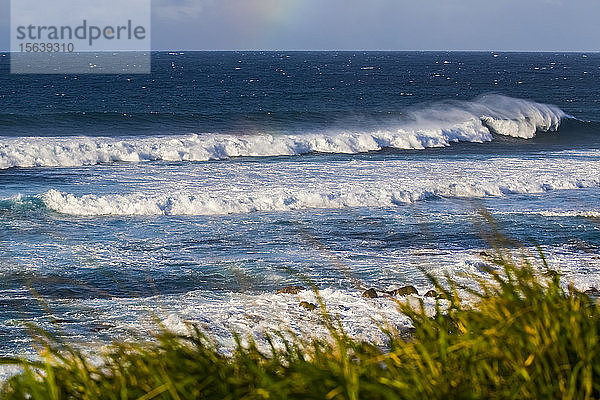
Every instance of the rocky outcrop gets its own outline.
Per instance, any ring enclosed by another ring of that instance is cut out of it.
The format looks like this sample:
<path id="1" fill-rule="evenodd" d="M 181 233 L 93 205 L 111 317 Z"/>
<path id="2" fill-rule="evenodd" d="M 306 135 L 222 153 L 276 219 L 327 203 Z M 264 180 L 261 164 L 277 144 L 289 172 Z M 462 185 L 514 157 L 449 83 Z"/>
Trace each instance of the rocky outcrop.
<path id="1" fill-rule="evenodd" d="M 89 328 L 89 330 L 95 333 L 97 333 L 115 328 L 117 326 L 109 323 L 93 323 Z"/>
<path id="2" fill-rule="evenodd" d="M 400 296 L 417 295 L 419 294 L 417 290 L 414 286 L 406 286 L 401 288 L 400 288 L 387 292 L 392 296 Z"/>
<path id="3" fill-rule="evenodd" d="M 367 289 L 362 295 L 362 297 L 367 298 L 373 299 L 374 298 L 378 298 L 378 296 L 377 292 L 373 289 Z"/>
<path id="4" fill-rule="evenodd" d="M 298 305 L 301 307 L 306 309 L 310 311 L 315 311 L 313 310 L 317 309 L 317 305 L 304 301 L 303 301 Z"/>

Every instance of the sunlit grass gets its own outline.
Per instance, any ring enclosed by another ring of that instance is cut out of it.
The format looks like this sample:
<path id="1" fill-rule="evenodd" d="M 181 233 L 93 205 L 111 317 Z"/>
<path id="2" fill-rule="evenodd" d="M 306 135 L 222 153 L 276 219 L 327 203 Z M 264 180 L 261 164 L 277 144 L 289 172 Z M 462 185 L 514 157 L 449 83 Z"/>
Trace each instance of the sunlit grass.
<path id="1" fill-rule="evenodd" d="M 442 282 L 430 278 L 443 299 L 437 301 L 434 317 L 426 315 L 424 304 L 414 307 L 398 302 L 398 310 L 411 318 L 415 329 L 411 337 L 383 328 L 390 339 L 386 349 L 350 338 L 321 302 L 320 313 L 330 335 L 329 340 L 310 340 L 284 335 L 266 337 L 271 349 L 266 351 L 253 342 L 239 339 L 232 355 L 224 355 L 211 338 L 192 325 L 188 336 L 164 331 L 153 341 L 115 344 L 93 364 L 80 350 L 37 330 L 35 337 L 41 349 L 41 361 L 3 360 L 23 366 L 23 372 L 5 383 L 0 397 L 7 399 L 356 399 L 540 398 L 587 399 L 600 398 L 600 312 L 598 304 L 588 296 L 562 284 L 560 275 L 550 272 L 543 256 L 515 258 L 507 251 L 498 247 L 488 260 L 490 268 L 476 280 L 478 289 L 463 287 L 450 278 Z"/>

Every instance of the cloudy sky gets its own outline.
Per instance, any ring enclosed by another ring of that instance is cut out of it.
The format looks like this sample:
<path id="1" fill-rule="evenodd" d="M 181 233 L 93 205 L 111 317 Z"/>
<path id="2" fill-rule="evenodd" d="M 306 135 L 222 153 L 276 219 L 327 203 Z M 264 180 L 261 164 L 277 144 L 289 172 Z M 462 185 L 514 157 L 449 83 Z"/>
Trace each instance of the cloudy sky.
<path id="1" fill-rule="evenodd" d="M 388 50 L 507 50 L 530 51 L 600 51 L 600 0 L 328 0 L 153 0 L 152 23 L 152 47 L 156 50 L 175 49 L 196 50 L 271 49 L 303 50 L 354 49 Z M 9 49 L 9 0 L 0 0 L 0 49 Z"/>

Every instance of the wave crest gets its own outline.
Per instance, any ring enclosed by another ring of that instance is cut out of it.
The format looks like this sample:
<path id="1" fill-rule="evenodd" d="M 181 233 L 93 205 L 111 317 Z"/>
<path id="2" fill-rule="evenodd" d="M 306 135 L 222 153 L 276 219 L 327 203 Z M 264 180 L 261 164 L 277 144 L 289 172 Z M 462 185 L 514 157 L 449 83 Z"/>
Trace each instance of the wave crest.
<path id="1" fill-rule="evenodd" d="M 341 191 L 275 190 L 224 195 L 214 195 L 209 193 L 152 195 L 143 193 L 136 193 L 125 195 L 100 195 L 90 194 L 82 196 L 51 190 L 42 195 L 41 199 L 47 208 L 59 213 L 77 216 L 135 216 L 211 215 L 242 214 L 257 212 L 281 212 L 308 209 L 339 209 L 361 207 L 393 207 L 436 198 L 473 198 L 496 197 L 513 194 L 528 194 L 543 193 L 555 190 L 565 190 L 587 188 L 600 186 L 600 179 L 560 179 L 545 178 L 539 181 L 529 181 L 509 180 L 501 182 L 460 182 L 440 183 L 408 189 L 390 187 L 378 188 L 354 188 Z"/>
<path id="2" fill-rule="evenodd" d="M 115 162 L 165 161 L 200 161 L 219 160 L 235 157 L 289 156 L 311 153 L 335 153 L 354 154 L 380 150 L 384 148 L 407 149 L 419 149 L 448 146 L 452 143 L 461 141 L 482 143 L 493 140 L 493 133 L 522 138 L 533 138 L 538 131 L 553 131 L 558 129 L 561 119 L 567 115 L 557 107 L 498 95 L 487 95 L 470 102 L 444 102 L 411 111 L 406 119 L 393 128 L 377 129 L 359 132 L 335 130 L 325 132 L 290 135 L 276 135 L 272 134 L 239 136 L 220 134 L 195 134 L 183 136 L 134 138 L 127 139 L 82 137 L 64 138 L 3 138 L 0 144 L 0 170 L 15 167 L 73 167 Z"/>
<path id="3" fill-rule="evenodd" d="M 558 130 L 562 118 L 567 116 L 562 110 L 555 106 L 531 102 L 526 100 L 512 98 L 496 95 L 490 95 L 481 97 L 478 102 L 474 102 L 474 112 L 480 114 L 482 123 L 492 132 L 502 135 L 528 139 L 535 137 L 536 132 L 540 131 L 545 132 Z"/>

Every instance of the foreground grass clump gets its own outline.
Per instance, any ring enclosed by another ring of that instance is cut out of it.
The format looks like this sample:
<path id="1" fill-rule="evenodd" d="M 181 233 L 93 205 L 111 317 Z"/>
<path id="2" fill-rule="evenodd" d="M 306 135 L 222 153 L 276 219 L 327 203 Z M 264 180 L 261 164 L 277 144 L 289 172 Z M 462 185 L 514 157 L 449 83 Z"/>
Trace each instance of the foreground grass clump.
<path id="1" fill-rule="evenodd" d="M 443 286 L 431 279 L 446 300 L 438 302 L 436 316 L 426 316 L 422 303 L 418 310 L 399 303 L 399 310 L 412 318 L 415 329 L 410 340 L 404 341 L 399 333 L 389 330 L 390 347 L 385 351 L 372 344 L 358 342 L 347 336 L 321 304 L 321 312 L 331 334 L 330 341 L 283 340 L 285 346 L 273 346 L 270 352 L 261 352 L 255 344 L 242 345 L 240 340 L 233 356 L 222 355 L 210 339 L 196 329 L 187 337 L 165 332 L 153 343 L 117 344 L 104 356 L 102 366 L 90 364 L 81 353 L 59 341 L 40 336 L 44 363 L 22 363 L 24 372 L 5 383 L 0 395 L 4 399 L 347 399 L 550 398 L 579 399 L 600 398 L 600 307 L 590 297 L 573 289 L 563 290 L 559 275 L 549 272 L 543 257 L 538 268 L 525 261 L 516 262 L 500 250 L 489 262 L 498 268 L 490 268 L 486 279 L 480 278 L 478 291 L 461 288 L 471 293 L 471 301 L 467 305 L 460 299 L 458 285 L 451 280 Z"/>

